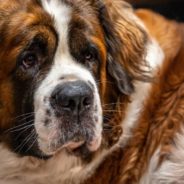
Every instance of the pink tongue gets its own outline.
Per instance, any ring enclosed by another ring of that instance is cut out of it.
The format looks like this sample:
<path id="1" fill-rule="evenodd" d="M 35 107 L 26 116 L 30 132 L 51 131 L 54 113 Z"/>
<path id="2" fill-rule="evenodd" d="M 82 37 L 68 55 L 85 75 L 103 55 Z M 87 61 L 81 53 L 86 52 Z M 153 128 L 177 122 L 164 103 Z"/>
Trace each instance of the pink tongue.
<path id="1" fill-rule="evenodd" d="M 84 144 L 84 141 L 79 141 L 81 142 L 70 142 L 66 143 L 63 147 L 65 148 L 69 148 L 69 149 L 73 150 L 79 147 L 83 144 Z"/>

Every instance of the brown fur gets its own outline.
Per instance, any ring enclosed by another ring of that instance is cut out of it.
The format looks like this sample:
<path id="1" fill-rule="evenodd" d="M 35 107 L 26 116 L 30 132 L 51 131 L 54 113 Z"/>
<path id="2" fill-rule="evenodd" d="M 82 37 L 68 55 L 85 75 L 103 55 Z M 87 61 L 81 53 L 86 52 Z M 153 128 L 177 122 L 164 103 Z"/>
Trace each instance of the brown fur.
<path id="1" fill-rule="evenodd" d="M 23 2 L 8 0 L 10 1 L 0 1 L 1 5 L 0 6 L 0 51 L 1 49 L 0 56 L 0 101 L 1 105 L 0 110 L 0 132 L 12 126 L 12 119 L 14 115 L 14 94 L 11 75 L 14 70 L 16 66 L 17 58 L 19 56 L 20 52 L 24 50 L 27 46 L 30 41 L 35 35 L 39 34 L 43 34 L 47 38 L 49 43 L 52 48 L 56 44 L 54 39 L 50 33 L 45 27 L 46 25 L 52 29 L 52 21 L 50 17 L 45 14 L 41 8 L 37 5 L 36 1 L 27 1 Z M 40 24 L 35 31 L 34 25 L 36 24 Z"/>
<path id="2" fill-rule="evenodd" d="M 106 91 L 103 98 L 105 103 L 104 104 L 104 109 L 103 107 L 105 120 L 104 125 L 104 129 L 108 130 L 103 132 L 106 138 L 106 142 L 110 147 L 117 142 L 123 131 L 120 124 L 123 118 L 126 107 L 129 101 L 128 95 L 134 91 L 134 87 L 131 83 L 136 80 L 146 81 L 150 81 L 151 79 L 148 72 L 148 69 L 144 60 L 145 46 L 148 40 L 146 32 L 143 29 L 137 22 L 132 19 L 131 15 L 132 11 L 131 7 L 126 3 L 118 0 L 116 1 L 105 1 L 105 6 L 108 10 L 102 10 L 101 15 L 101 20 L 104 25 L 105 34 L 108 53 L 107 54 L 107 68 L 115 68 L 115 65 L 125 71 L 126 71 L 126 76 L 120 76 L 120 78 L 114 77 L 109 70 L 110 75 L 107 75 L 106 79 L 101 79 L 101 81 L 106 81 Z M 119 85 L 124 87 L 119 89 L 121 93 L 118 92 Z"/>
<path id="3" fill-rule="evenodd" d="M 118 183 L 125 184 L 129 183 L 133 184 L 139 183 L 139 181 L 144 172 L 148 169 L 148 165 L 155 150 L 161 147 L 160 164 L 161 164 L 167 159 L 170 152 L 174 145 L 176 133 L 180 132 L 184 118 L 183 99 L 184 92 L 183 87 L 184 76 L 183 72 L 184 50 L 184 26 L 175 22 L 166 20 L 166 19 L 152 12 L 145 10 L 139 10 L 135 13 L 142 19 L 149 31 L 150 35 L 156 39 L 164 51 L 165 57 L 164 64 L 160 69 L 155 84 L 154 82 L 150 94 L 150 98 L 144 106 L 141 117 L 138 120 L 138 127 L 133 130 L 133 135 L 126 147 L 122 149 L 120 148 L 116 149 L 103 163 L 98 169 L 95 176 L 84 183 Z"/>

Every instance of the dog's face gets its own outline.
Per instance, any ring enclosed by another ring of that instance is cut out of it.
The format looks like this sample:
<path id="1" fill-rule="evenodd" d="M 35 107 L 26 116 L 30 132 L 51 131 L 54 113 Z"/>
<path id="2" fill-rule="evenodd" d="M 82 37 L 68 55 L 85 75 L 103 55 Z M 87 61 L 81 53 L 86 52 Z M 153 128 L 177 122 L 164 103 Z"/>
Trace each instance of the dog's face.
<path id="1" fill-rule="evenodd" d="M 18 1 L 10 1 L 2 1 L 0 7 L 0 13 L 8 17 L 0 20 L 0 39 L 1 44 L 0 59 L 0 97 L 1 107 L 0 111 L 1 121 L 1 131 L 4 131 L 4 136 L 8 143 L 15 151 L 24 155 L 32 155 L 40 157 L 49 156 L 55 154 L 59 150 L 65 149 L 72 153 L 77 153 L 81 156 L 89 155 L 98 150 L 101 144 L 103 123 L 105 123 L 105 117 L 107 117 L 106 124 L 113 118 L 112 111 L 120 96 L 127 97 L 133 90 L 132 79 L 138 77 L 139 70 L 137 59 L 142 58 L 144 45 L 146 42 L 145 36 L 141 28 L 134 26 L 130 35 L 120 35 L 118 26 L 113 23 L 114 11 L 106 9 L 109 6 L 97 0 L 95 1 L 89 0 L 61 1 L 57 0 L 49 1 L 46 0 L 41 3 L 34 1 L 25 1 L 23 4 Z M 124 48 L 124 55 L 118 54 L 128 42 L 133 47 L 128 49 Z M 138 41 L 134 40 L 133 35 L 137 40 L 137 33 L 140 37 Z M 8 3 L 13 3 L 6 11 Z M 128 20 L 126 24 L 132 24 Z M 108 112 L 104 109 L 108 106 Z M 128 54 L 134 51 L 132 55 Z M 126 40 L 123 36 L 127 36 Z"/>
<path id="2" fill-rule="evenodd" d="M 48 155 L 55 153 L 59 149 L 66 148 L 70 150 L 79 150 L 82 154 L 96 151 L 99 147 L 101 142 L 102 126 L 102 112 L 98 81 L 100 80 L 101 76 L 100 65 L 104 65 L 105 53 L 104 41 L 101 28 L 95 26 L 97 19 L 92 17 L 90 22 L 83 20 L 83 18 L 68 4 L 60 1 L 53 1 L 51 2 L 43 1 L 44 8 L 53 16 L 55 23 L 55 28 L 58 35 L 58 43 L 54 58 L 53 59 L 53 63 L 47 72 L 47 74 L 35 90 L 34 99 L 34 111 L 36 112 L 34 121 L 36 131 L 38 135 L 37 141 L 40 150 Z"/>

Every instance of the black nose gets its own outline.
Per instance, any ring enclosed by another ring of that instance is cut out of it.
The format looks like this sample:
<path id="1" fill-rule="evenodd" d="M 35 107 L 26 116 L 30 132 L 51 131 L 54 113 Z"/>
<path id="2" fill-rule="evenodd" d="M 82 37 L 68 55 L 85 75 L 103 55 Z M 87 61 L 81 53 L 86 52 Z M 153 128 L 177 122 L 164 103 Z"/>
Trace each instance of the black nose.
<path id="1" fill-rule="evenodd" d="M 75 82 L 70 82 L 62 84 L 57 86 L 51 95 L 51 103 L 52 107 L 56 109 L 58 111 L 69 111 L 75 114 L 82 112 L 87 109 L 88 109 L 92 106 L 93 102 L 93 91 L 91 86 L 90 86 L 86 83 L 82 81 L 73 81 Z"/>

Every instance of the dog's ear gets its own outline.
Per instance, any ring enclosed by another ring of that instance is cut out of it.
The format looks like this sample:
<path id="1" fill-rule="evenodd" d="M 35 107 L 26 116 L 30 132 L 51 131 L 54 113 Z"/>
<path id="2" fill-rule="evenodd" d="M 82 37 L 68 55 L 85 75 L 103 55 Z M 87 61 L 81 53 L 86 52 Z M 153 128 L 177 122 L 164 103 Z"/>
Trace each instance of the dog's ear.
<path id="1" fill-rule="evenodd" d="M 103 0 L 105 1 L 97 0 L 90 0 L 95 2 L 98 9 L 99 14 L 98 16 L 104 32 L 107 51 L 108 54 L 107 59 L 107 72 L 114 80 L 120 92 L 124 94 L 128 95 L 132 93 L 134 89 L 133 82 L 135 80 L 149 80 L 148 68 L 144 59 L 146 52 L 145 48 L 148 40 L 147 34 L 143 27 L 139 22 L 139 21 L 134 14 L 132 7 L 127 3 L 121 0 Z"/>
<path id="2" fill-rule="evenodd" d="M 120 92 L 126 95 L 130 95 L 134 90 L 134 86 L 133 86 L 131 77 L 128 74 L 123 67 L 123 66 L 120 65 L 120 63 L 116 62 L 112 56 L 110 55 L 108 55 L 107 58 L 107 71 L 114 80 L 116 84 L 116 85 Z"/>

